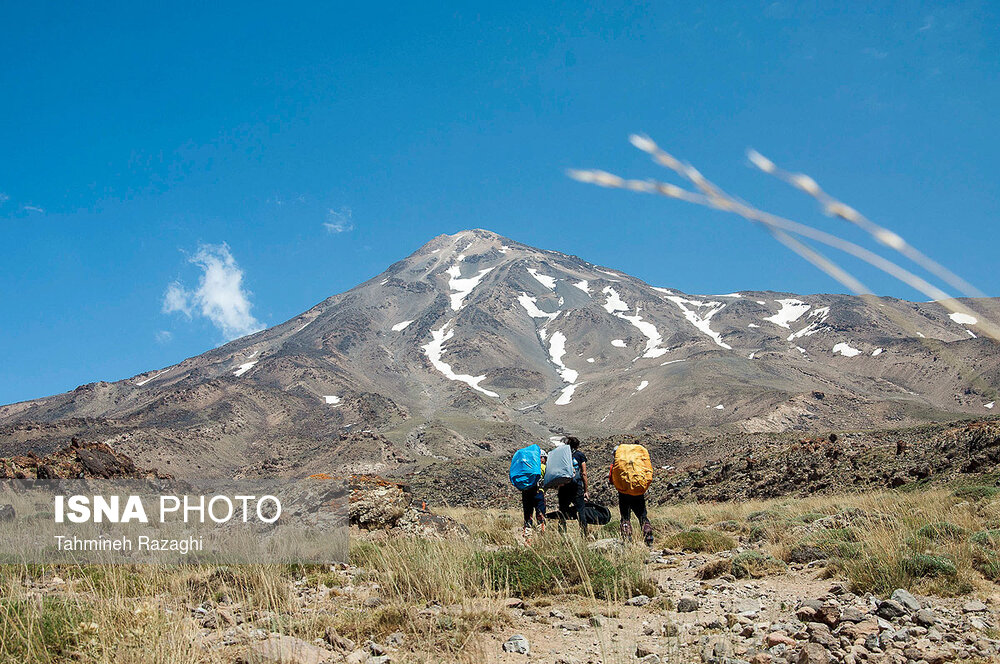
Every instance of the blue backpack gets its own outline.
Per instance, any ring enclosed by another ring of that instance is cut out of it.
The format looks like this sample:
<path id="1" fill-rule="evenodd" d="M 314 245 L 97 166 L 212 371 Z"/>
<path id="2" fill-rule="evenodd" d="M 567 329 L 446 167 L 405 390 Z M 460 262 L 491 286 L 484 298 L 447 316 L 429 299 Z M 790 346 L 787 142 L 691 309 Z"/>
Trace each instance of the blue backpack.
<path id="1" fill-rule="evenodd" d="M 523 491 L 536 487 L 541 475 L 541 448 L 536 444 L 518 450 L 513 456 L 510 467 L 509 475 L 511 483 L 519 490 Z"/>

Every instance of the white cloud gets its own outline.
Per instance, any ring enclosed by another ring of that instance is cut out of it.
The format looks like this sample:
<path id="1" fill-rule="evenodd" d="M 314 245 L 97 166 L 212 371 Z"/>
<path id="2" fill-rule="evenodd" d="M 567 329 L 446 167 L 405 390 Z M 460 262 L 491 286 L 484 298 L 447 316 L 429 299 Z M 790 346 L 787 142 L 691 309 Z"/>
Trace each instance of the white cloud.
<path id="1" fill-rule="evenodd" d="M 169 343 L 172 339 L 172 332 L 165 330 L 161 330 L 156 333 L 155 338 L 158 343 L 163 344 Z"/>
<path id="2" fill-rule="evenodd" d="M 44 209 L 40 207 L 32 205 L 23 205 L 22 210 L 27 212 L 46 213 Z"/>
<path id="3" fill-rule="evenodd" d="M 162 309 L 163 313 L 170 313 L 181 312 L 190 319 L 192 312 L 192 307 L 190 302 L 192 294 L 187 291 L 177 280 L 168 285 L 164 297 Z"/>
<path id="4" fill-rule="evenodd" d="M 201 245 L 196 253 L 188 260 L 203 269 L 197 290 L 189 291 L 178 281 L 169 284 L 164 296 L 163 313 L 181 312 L 190 318 L 196 313 L 208 319 L 229 340 L 261 330 L 264 326 L 252 315 L 249 294 L 242 285 L 243 272 L 231 254 L 227 245 Z"/>
<path id="5" fill-rule="evenodd" d="M 0 205 L 4 204 L 10 200 L 10 196 L 6 193 L 0 192 Z"/>
<path id="6" fill-rule="evenodd" d="M 327 213 L 327 221 L 323 224 L 326 229 L 333 233 L 339 233 L 351 231 L 354 227 L 352 216 L 352 209 L 343 206 L 340 210 L 329 209 Z"/>

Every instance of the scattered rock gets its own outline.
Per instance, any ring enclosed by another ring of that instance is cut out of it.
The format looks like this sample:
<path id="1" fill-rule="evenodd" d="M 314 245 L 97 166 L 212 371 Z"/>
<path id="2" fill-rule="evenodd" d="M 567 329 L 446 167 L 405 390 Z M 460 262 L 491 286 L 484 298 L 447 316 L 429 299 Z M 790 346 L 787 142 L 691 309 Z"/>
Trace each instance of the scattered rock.
<path id="1" fill-rule="evenodd" d="M 13 521 L 16 515 L 13 506 L 9 504 L 4 505 L 0 506 L 0 522 L 4 522 Z"/>
<path id="2" fill-rule="evenodd" d="M 881 602 L 878 607 L 877 611 L 877 615 L 887 620 L 891 620 L 897 618 L 907 615 L 907 612 L 902 605 L 895 601 L 890 599 Z"/>
<path id="3" fill-rule="evenodd" d="M 655 653 L 646 646 L 641 644 L 637 644 L 635 654 L 636 658 L 642 659 L 650 655 Z"/>
<path id="4" fill-rule="evenodd" d="M 634 597 L 633 597 L 626 601 L 624 605 L 630 606 L 634 606 L 639 607 L 647 605 L 652 599 L 646 595 L 639 595 Z"/>
<path id="5" fill-rule="evenodd" d="M 624 553 L 625 548 L 623 542 L 617 538 L 607 538 L 592 542 L 587 545 L 590 550 L 606 553 L 615 554 L 615 555 Z"/>
<path id="6" fill-rule="evenodd" d="M 702 638 L 700 651 L 702 660 L 705 664 L 725 664 L 729 658 L 733 657 L 734 651 L 732 644 L 726 639 L 720 636 L 707 636 Z"/>
<path id="7" fill-rule="evenodd" d="M 825 648 L 816 643 L 806 643 L 800 649 L 796 660 L 796 664 L 829 664 L 830 660 L 829 654 Z"/>
<path id="8" fill-rule="evenodd" d="M 891 595 L 890 599 L 900 604 L 907 610 L 912 613 L 916 612 L 922 608 L 920 601 L 910 593 L 904 589 L 895 589 Z"/>
<path id="9" fill-rule="evenodd" d="M 336 650 L 343 652 L 348 652 L 356 650 L 356 645 L 354 641 L 340 635 L 331 627 L 327 627 L 325 631 L 323 639 Z"/>
<path id="10" fill-rule="evenodd" d="M 968 600 L 962 606 L 963 613 L 978 613 L 987 611 L 987 606 L 982 602 L 978 600 Z"/>
<path id="11" fill-rule="evenodd" d="M 332 655 L 329 651 L 293 637 L 273 635 L 265 640 L 248 646 L 239 660 L 243 664 L 320 664 L 332 660 Z"/>
<path id="12" fill-rule="evenodd" d="M 512 652 L 525 655 L 528 655 L 530 651 L 530 645 L 527 638 L 520 634 L 515 634 L 508 639 L 502 646 L 503 651 L 508 652 Z"/>
<path id="13" fill-rule="evenodd" d="M 689 596 L 682 596 L 678 602 L 676 610 L 680 613 L 684 613 L 696 611 L 700 608 L 700 603 L 696 598 Z"/>

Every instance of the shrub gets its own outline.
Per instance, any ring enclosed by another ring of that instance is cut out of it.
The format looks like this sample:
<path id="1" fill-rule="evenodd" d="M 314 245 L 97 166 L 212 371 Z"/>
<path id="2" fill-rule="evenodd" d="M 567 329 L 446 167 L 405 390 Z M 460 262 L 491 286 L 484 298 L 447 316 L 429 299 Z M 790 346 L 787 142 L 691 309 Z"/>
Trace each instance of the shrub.
<path id="1" fill-rule="evenodd" d="M 936 555 L 919 553 L 902 560 L 900 564 L 902 571 L 910 577 L 917 578 L 953 577 L 957 575 L 957 569 L 953 561 L 945 557 Z"/>
<path id="2" fill-rule="evenodd" d="M 610 559 L 598 552 L 569 543 L 558 546 L 539 547 L 529 550 L 514 548 L 475 554 L 472 564 L 490 587 L 499 592 L 510 592 L 523 597 L 528 597 L 569 592 L 593 596 L 600 599 L 613 599 L 641 594 L 656 595 L 656 587 L 650 578 L 641 559 L 636 554 L 628 552 Z"/>
<path id="3" fill-rule="evenodd" d="M 11 659 L 4 661 L 28 661 L 47 662 L 68 661 L 80 645 L 81 640 L 88 638 L 93 616 L 89 609 L 68 599 L 46 595 L 38 600 L 24 598 L 0 600 L 0 653 Z"/>
<path id="4" fill-rule="evenodd" d="M 939 541 L 943 540 L 956 541 L 963 539 L 967 533 L 965 529 L 949 522 L 937 522 L 924 525 L 916 531 L 916 536 L 933 541 Z"/>
<path id="5" fill-rule="evenodd" d="M 696 573 L 697 577 L 704 580 L 717 578 L 730 573 L 732 570 L 732 561 L 724 558 L 720 558 L 708 562 L 698 569 Z"/>
<path id="6" fill-rule="evenodd" d="M 1000 487 L 983 485 L 972 485 L 958 488 L 953 491 L 953 496 L 968 500 L 978 500 L 989 499 L 1000 495 Z"/>
<path id="7" fill-rule="evenodd" d="M 990 529 L 974 533 L 970 538 L 971 543 L 980 547 L 995 550 L 1000 550 L 1000 529 Z"/>
<path id="8" fill-rule="evenodd" d="M 786 564 L 770 555 L 755 551 L 748 551 L 735 556 L 732 560 L 732 574 L 738 578 L 758 578 L 770 575 L 783 573 L 786 569 Z"/>
<path id="9" fill-rule="evenodd" d="M 793 520 L 800 522 L 810 524 L 817 520 L 822 518 L 826 516 L 825 514 L 813 512 L 808 512 L 797 517 Z"/>
<path id="10" fill-rule="evenodd" d="M 741 526 L 736 520 L 725 520 L 712 524 L 713 529 L 726 532 L 738 532 Z"/>
<path id="11" fill-rule="evenodd" d="M 695 530 L 680 531 L 668 537 L 665 541 L 666 548 L 698 553 L 717 553 L 735 548 L 736 543 L 733 538 L 723 533 L 713 531 Z"/>

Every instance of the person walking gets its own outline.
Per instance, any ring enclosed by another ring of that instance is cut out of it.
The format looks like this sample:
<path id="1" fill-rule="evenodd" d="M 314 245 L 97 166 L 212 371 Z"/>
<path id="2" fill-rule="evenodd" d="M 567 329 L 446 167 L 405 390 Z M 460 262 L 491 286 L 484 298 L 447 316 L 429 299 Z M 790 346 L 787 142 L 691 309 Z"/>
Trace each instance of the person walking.
<path id="1" fill-rule="evenodd" d="M 545 529 L 545 495 L 542 486 L 545 473 L 547 454 L 543 449 L 540 454 L 541 464 L 541 471 L 539 479 L 536 485 L 521 492 L 522 507 L 524 522 L 524 533 L 526 541 L 530 543 L 533 527 L 533 517 L 537 519 L 542 533 Z"/>
<path id="2" fill-rule="evenodd" d="M 643 533 L 643 537 L 647 546 L 652 546 L 654 539 L 654 532 L 647 513 L 645 494 L 651 484 L 652 476 L 652 467 L 648 452 L 643 446 L 624 444 L 616 447 L 614 461 L 609 469 L 608 482 L 617 489 L 621 524 L 620 528 L 622 540 L 629 543 L 632 539 L 631 515 L 635 514 Z"/>
<path id="3" fill-rule="evenodd" d="M 574 474 L 573 480 L 558 487 L 557 494 L 560 521 L 559 526 L 560 532 L 566 532 L 566 517 L 570 512 L 571 505 L 575 507 L 581 530 L 584 537 L 588 536 L 588 527 L 585 517 L 585 503 L 589 498 L 589 489 L 587 471 L 587 458 L 584 452 L 579 449 L 581 444 L 579 439 L 574 436 L 568 436 L 563 439 L 563 443 L 569 445 L 572 451 L 572 458 Z"/>

